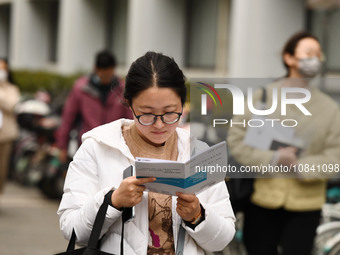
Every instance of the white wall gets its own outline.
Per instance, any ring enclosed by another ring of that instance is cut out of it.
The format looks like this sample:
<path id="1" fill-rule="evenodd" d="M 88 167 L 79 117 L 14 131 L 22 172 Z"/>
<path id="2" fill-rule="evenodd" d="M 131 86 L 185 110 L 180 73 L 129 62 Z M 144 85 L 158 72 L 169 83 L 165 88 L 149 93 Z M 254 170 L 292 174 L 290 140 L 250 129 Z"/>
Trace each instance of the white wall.
<path id="1" fill-rule="evenodd" d="M 281 51 L 288 38 L 294 33 L 304 28 L 304 1 L 302 0 L 241 0 L 232 1 L 231 8 L 231 23 L 229 59 L 229 76 L 237 78 L 242 77 L 274 77 L 283 76 L 285 73 L 281 59 Z"/>
<path id="2" fill-rule="evenodd" d="M 127 66 L 128 66 L 139 57 L 145 54 L 146 51 L 151 50 L 158 52 L 162 52 L 173 57 L 180 66 L 184 64 L 184 52 L 185 18 L 185 1 L 179 0 L 150 0 L 146 1 L 136 0 L 129 0 L 128 7 L 128 32 L 127 55 Z"/>

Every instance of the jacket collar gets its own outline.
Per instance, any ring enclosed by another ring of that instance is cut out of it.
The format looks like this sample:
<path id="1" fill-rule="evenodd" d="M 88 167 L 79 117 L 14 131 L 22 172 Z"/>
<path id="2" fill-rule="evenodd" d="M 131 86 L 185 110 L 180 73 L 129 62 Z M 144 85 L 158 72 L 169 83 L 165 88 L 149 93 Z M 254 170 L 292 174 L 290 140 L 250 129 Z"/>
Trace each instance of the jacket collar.
<path id="1" fill-rule="evenodd" d="M 91 138 L 95 139 L 99 143 L 104 144 L 112 148 L 117 149 L 123 153 L 127 157 L 134 162 L 134 158 L 131 153 L 124 139 L 122 132 L 122 126 L 132 124 L 133 120 L 125 119 L 120 119 L 113 122 L 97 127 L 86 133 L 82 137 L 83 142 L 87 139 Z M 194 148 L 194 144 L 197 140 L 193 137 L 191 137 L 189 132 L 181 128 L 177 128 L 176 130 L 178 137 L 178 150 L 179 152 L 178 161 L 184 161 L 188 159 L 192 153 Z"/>
<path id="2" fill-rule="evenodd" d="M 88 83 L 83 87 L 82 86 L 82 91 L 96 98 L 100 98 L 100 92 Z"/>
<path id="3" fill-rule="evenodd" d="M 96 98 L 100 98 L 101 96 L 101 94 L 99 90 L 94 87 L 96 86 L 91 85 L 91 76 L 87 78 L 87 82 L 86 85 L 81 88 L 82 91 Z M 108 85 L 111 89 L 111 91 L 120 86 L 120 85 L 119 81 L 117 77 L 115 77 L 112 82 L 112 84 Z"/>

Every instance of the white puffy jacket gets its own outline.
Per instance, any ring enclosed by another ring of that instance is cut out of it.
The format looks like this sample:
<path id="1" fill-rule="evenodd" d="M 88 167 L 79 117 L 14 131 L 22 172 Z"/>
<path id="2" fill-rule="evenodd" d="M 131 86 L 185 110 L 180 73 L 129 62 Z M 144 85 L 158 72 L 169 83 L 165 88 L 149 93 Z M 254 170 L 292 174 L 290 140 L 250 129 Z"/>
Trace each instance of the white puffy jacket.
<path id="1" fill-rule="evenodd" d="M 134 164 L 135 160 L 126 144 L 121 131 L 121 126 L 131 122 L 131 120 L 121 119 L 96 128 L 83 135 L 83 142 L 69 167 L 65 183 L 63 196 L 58 212 L 60 219 L 60 227 L 66 239 L 70 239 L 73 227 L 76 233 L 78 244 L 87 244 L 96 214 L 103 201 L 105 194 L 112 188 L 118 188 L 123 176 L 123 170 L 131 164 Z M 186 234 L 183 253 L 188 255 L 195 254 L 204 254 L 203 249 L 210 251 L 222 250 L 233 238 L 235 231 L 234 223 L 235 219 L 231 206 L 227 189 L 225 183 L 222 182 L 197 195 L 202 205 L 205 209 L 205 220 L 193 230 L 182 223 L 186 230 Z M 148 193 L 144 191 L 142 202 L 136 205 L 135 218 L 125 225 L 124 244 L 124 254 L 146 254 L 148 243 Z M 101 250 L 119 255 L 121 234 L 121 212 L 109 206 L 102 232 L 102 236 L 106 233 L 102 242 Z M 177 128 L 178 140 L 178 161 L 184 161 L 189 159 L 190 155 L 207 148 L 206 144 L 190 137 L 189 133 L 183 129 Z M 182 221 L 176 210 L 176 197 L 172 197 L 172 206 L 173 232 L 176 247 L 179 227 Z"/>

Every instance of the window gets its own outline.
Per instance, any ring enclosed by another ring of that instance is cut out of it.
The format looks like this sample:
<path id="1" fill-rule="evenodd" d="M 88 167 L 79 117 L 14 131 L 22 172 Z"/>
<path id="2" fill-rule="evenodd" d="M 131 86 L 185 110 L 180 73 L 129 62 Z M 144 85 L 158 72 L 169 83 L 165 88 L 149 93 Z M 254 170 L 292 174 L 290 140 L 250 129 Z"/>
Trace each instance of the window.
<path id="1" fill-rule="evenodd" d="M 107 9 L 106 18 L 106 48 L 110 50 L 115 56 L 119 65 L 124 65 L 126 62 L 126 56 L 127 34 L 127 2 L 129 1 L 123 0 L 106 0 L 106 11 Z"/>
<path id="2" fill-rule="evenodd" d="M 0 5 L 0 57 L 9 57 L 10 39 L 10 12 L 11 8 L 10 4 L 6 4 L 4 5 Z"/>
<path id="3" fill-rule="evenodd" d="M 50 1 L 48 8 L 49 15 L 48 16 L 49 32 L 48 59 L 51 62 L 55 63 L 57 60 L 57 51 L 58 33 L 59 13 L 59 4 L 60 6 L 59 0 L 54 0 L 56 1 Z"/>
<path id="4" fill-rule="evenodd" d="M 309 12 L 309 17 L 308 26 L 311 32 L 315 34 L 319 38 L 323 48 L 326 59 L 326 71 L 335 72 L 340 72 L 340 53 L 339 49 L 340 41 L 340 29 L 339 31 L 340 23 L 340 8 L 336 9 L 328 10 L 313 10 Z"/>
<path id="5" fill-rule="evenodd" d="M 217 40 L 218 6 L 219 0 L 187 0 L 187 19 L 186 54 L 186 66 L 192 68 L 209 68 L 214 69 L 216 65 L 216 48 Z"/>

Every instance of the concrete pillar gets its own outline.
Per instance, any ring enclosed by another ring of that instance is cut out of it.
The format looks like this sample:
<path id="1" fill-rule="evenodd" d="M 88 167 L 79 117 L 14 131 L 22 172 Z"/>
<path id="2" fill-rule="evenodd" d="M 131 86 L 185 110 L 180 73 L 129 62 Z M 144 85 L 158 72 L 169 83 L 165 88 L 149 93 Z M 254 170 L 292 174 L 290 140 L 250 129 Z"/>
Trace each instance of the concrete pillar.
<path id="1" fill-rule="evenodd" d="M 255 1 L 249 0 L 232 1 L 231 8 L 231 22 L 229 58 L 229 76 L 234 78 L 245 77 L 274 77 L 283 76 L 285 73 L 281 59 L 281 51 L 288 38 L 294 33 L 304 28 L 304 0 L 287 0 L 283 1 L 275 0 L 259 0 Z"/>
<path id="2" fill-rule="evenodd" d="M 129 0 L 128 9 L 128 28 L 127 59 L 127 64 L 128 66 L 135 60 L 150 50 L 158 52 L 162 52 L 173 57 L 177 63 L 181 66 L 184 64 L 185 32 L 185 1 L 179 0 Z"/>
<path id="3" fill-rule="evenodd" d="M 48 10 L 49 6 L 49 1 L 29 1 L 13 0 L 12 5 L 12 9 L 11 30 L 12 34 L 11 43 L 11 59 L 14 68 L 19 68 L 40 69 L 46 67 L 49 57 L 49 47 L 50 39 L 49 41 L 50 31 L 49 14 Z"/>
<path id="4" fill-rule="evenodd" d="M 94 64 L 94 58 L 96 53 L 105 47 L 105 1 L 101 0 L 91 1 L 93 0 L 60 0 L 60 15 L 58 49 L 58 70 L 62 73 L 71 73 L 77 71 L 87 71 L 91 70 Z"/>

